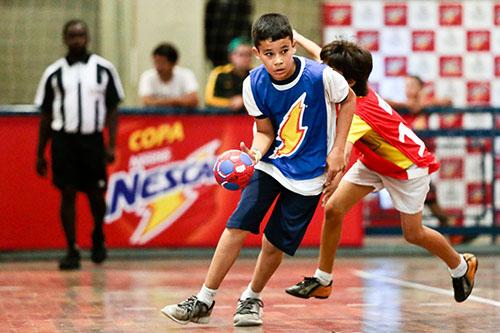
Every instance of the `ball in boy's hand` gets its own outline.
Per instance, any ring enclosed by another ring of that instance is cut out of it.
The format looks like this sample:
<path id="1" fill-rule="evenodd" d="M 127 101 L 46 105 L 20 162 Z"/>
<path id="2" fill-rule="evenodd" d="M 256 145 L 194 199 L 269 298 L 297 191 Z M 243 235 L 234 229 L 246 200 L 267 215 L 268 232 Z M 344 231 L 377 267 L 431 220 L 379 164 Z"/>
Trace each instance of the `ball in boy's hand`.
<path id="1" fill-rule="evenodd" d="M 234 191 L 237 190 L 242 189 L 249 183 L 254 171 L 254 164 L 249 155 L 239 150 L 233 150 L 228 150 L 219 155 L 213 168 L 213 172 L 216 180 L 220 185 L 226 189 Z"/>

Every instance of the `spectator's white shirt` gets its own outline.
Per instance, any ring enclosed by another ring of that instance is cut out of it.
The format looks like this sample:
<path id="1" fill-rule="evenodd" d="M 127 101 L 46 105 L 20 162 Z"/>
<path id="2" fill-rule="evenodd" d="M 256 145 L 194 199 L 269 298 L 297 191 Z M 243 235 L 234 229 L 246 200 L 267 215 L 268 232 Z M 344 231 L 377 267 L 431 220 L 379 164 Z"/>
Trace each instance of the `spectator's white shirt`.
<path id="1" fill-rule="evenodd" d="M 194 74 L 191 70 L 183 67 L 175 66 L 173 69 L 173 74 L 171 78 L 168 82 L 163 82 L 155 69 L 149 69 L 142 73 L 139 83 L 139 96 L 141 97 L 150 96 L 168 98 L 179 97 L 193 92 L 197 92 L 198 88 L 198 83 Z"/>

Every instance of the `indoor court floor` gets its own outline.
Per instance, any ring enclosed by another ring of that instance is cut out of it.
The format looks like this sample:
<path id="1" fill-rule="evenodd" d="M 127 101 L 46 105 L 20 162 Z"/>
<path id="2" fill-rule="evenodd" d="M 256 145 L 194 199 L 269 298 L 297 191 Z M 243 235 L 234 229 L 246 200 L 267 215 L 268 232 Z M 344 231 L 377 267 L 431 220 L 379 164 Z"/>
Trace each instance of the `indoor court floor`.
<path id="1" fill-rule="evenodd" d="M 465 303 L 457 304 L 453 299 L 450 279 L 446 269 L 438 259 L 425 256 L 392 257 L 346 257 L 338 259 L 336 265 L 334 291 L 328 300 L 300 299 L 285 294 L 284 289 L 300 280 L 303 275 L 312 275 L 316 266 L 314 257 L 286 258 L 263 293 L 264 309 L 264 323 L 263 327 L 233 328 L 232 320 L 237 298 L 248 283 L 253 269 L 254 259 L 245 257 L 239 260 L 230 272 L 218 293 L 211 323 L 204 325 L 190 324 L 182 326 L 161 315 L 160 310 L 165 304 L 176 303 L 197 292 L 203 281 L 210 259 L 190 259 L 174 258 L 138 260 L 109 260 L 100 268 L 84 260 L 81 271 L 69 272 L 57 271 L 55 261 L 5 262 L 0 264 L 0 332 L 28 333 L 33 332 L 96 333 L 100 332 L 141 333 L 172 332 L 311 332 L 385 332 L 444 332 L 449 333 L 468 332 L 500 332 L 500 261 L 498 256 L 479 256 L 479 266 L 474 293 Z"/>

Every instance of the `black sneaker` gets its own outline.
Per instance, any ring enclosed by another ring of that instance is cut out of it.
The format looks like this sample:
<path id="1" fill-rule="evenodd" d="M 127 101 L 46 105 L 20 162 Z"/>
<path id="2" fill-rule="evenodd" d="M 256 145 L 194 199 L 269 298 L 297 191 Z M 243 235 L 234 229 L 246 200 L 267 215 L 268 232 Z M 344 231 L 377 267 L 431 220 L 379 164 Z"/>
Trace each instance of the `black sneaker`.
<path id="1" fill-rule="evenodd" d="M 316 277 L 304 277 L 304 280 L 300 282 L 293 286 L 286 289 L 286 293 L 296 297 L 308 299 L 308 298 L 313 297 L 321 299 L 325 299 L 328 298 L 332 291 L 332 280 L 328 286 L 323 286 Z"/>
<path id="2" fill-rule="evenodd" d="M 80 264 L 81 257 L 79 251 L 75 249 L 71 249 L 73 250 L 68 250 L 66 256 L 62 258 L 59 262 L 59 269 L 62 270 L 75 270 L 80 269 L 81 265 Z"/>
<path id="3" fill-rule="evenodd" d="M 104 241 L 104 236 L 102 232 L 96 232 L 94 231 L 92 236 L 93 246 L 92 244 L 91 255 L 91 259 L 93 263 L 99 264 L 103 262 L 107 257 L 107 252 Z"/>
<path id="4" fill-rule="evenodd" d="M 476 272 L 478 267 L 478 261 L 476 257 L 472 254 L 465 253 L 463 256 L 466 262 L 468 267 L 466 272 L 463 277 L 456 278 L 452 278 L 453 287 L 454 291 L 454 297 L 457 302 L 462 302 L 466 300 L 471 293 L 474 285 L 474 281 Z"/>
<path id="5" fill-rule="evenodd" d="M 163 314 L 177 323 L 184 325 L 188 324 L 190 322 L 202 324 L 205 324 L 209 322 L 211 313 L 214 306 L 215 302 L 212 302 L 211 307 L 205 303 L 198 300 L 196 296 L 192 296 L 184 301 L 178 304 L 168 305 L 164 307 L 161 311 Z"/>
<path id="6" fill-rule="evenodd" d="M 262 300 L 255 298 L 248 298 L 244 300 L 239 299 L 238 303 L 237 308 L 233 318 L 233 322 L 234 326 L 258 326 L 263 324 L 262 317 L 262 309 L 264 306 Z"/>

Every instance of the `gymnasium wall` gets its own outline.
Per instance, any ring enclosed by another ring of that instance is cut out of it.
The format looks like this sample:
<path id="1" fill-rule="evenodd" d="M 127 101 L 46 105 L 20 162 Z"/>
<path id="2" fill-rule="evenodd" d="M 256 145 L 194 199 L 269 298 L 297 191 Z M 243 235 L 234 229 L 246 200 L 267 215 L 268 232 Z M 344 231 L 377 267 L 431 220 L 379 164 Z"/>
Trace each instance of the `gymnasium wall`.
<path id="1" fill-rule="evenodd" d="M 138 105 L 137 90 L 140 73 L 151 66 L 150 55 L 153 48 L 161 41 L 170 41 L 178 47 L 180 55 L 179 65 L 192 68 L 200 84 L 199 94 L 203 96 L 206 79 L 211 68 L 205 57 L 203 21 L 206 0 L 49 0 L 39 1 L 33 0 L 13 1 L 5 0 L 0 2 L 0 79 L 0 104 L 31 104 L 33 99 L 38 82 L 45 68 L 51 63 L 64 54 L 65 50 L 62 41 L 61 30 L 64 22 L 72 18 L 81 18 L 88 23 L 91 35 L 90 49 L 109 59 L 117 68 L 122 79 L 126 95 L 124 106 Z M 305 1 L 297 0 L 250 0 L 255 18 L 266 12 L 280 12 L 288 15 L 293 25 L 300 31 L 316 41 L 320 42 L 320 0 Z"/>

